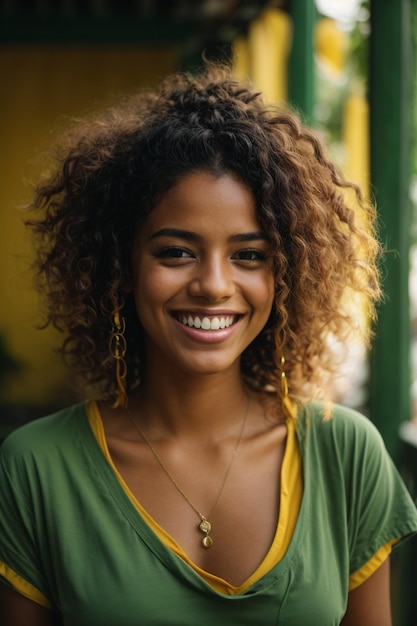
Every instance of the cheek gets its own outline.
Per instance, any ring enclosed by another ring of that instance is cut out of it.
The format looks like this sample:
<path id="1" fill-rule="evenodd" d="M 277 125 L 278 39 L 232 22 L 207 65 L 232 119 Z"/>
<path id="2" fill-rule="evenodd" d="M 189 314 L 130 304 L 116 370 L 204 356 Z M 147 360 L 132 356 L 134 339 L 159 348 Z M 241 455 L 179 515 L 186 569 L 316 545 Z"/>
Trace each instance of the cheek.
<path id="1" fill-rule="evenodd" d="M 272 273 L 268 272 L 260 278 L 260 277 L 247 278 L 245 285 L 247 299 L 250 301 L 254 312 L 258 320 L 258 324 L 262 327 L 265 325 L 269 318 L 273 306 L 275 295 L 274 279 Z"/>
<path id="2" fill-rule="evenodd" d="M 257 301 L 269 314 L 273 304 L 275 292 L 274 285 L 274 279 L 272 273 L 268 272 L 263 278 L 263 280 L 258 282 L 257 286 L 254 286 L 254 294 Z"/>
<path id="3" fill-rule="evenodd" d="M 263 308 L 263 325 L 266 324 L 270 317 L 271 313 L 273 309 L 274 299 L 274 292 L 271 290 L 268 295 L 268 297 L 265 302 L 265 304 Z"/>
<path id="4" fill-rule="evenodd" d="M 166 303 L 177 293 L 180 286 L 180 282 L 177 274 L 162 267 L 156 267 L 151 264 L 144 264 L 138 268 L 134 275 L 133 289 L 138 310 L 145 310 L 161 308 Z"/>

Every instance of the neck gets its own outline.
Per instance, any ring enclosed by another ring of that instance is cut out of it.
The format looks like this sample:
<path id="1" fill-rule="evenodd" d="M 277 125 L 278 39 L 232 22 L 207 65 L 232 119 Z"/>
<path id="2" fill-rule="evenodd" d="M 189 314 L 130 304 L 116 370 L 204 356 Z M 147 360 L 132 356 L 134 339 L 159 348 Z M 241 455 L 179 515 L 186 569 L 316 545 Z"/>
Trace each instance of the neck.
<path id="1" fill-rule="evenodd" d="M 235 433 L 236 423 L 240 421 L 246 405 L 247 393 L 241 376 L 223 372 L 221 375 L 208 375 L 203 377 L 177 376 L 164 379 L 160 377 L 145 378 L 139 390 L 129 401 L 130 410 L 147 430 L 148 434 L 186 438 L 195 438 L 200 437 L 208 440 L 226 436 L 230 432 Z"/>

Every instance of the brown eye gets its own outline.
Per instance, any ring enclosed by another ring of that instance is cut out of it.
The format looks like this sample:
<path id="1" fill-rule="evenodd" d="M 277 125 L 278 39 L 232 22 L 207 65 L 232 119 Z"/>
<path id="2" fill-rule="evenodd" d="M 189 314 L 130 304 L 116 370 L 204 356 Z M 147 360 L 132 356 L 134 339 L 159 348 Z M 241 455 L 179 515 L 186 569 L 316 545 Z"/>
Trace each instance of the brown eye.
<path id="1" fill-rule="evenodd" d="M 264 251 L 257 249 L 243 249 L 245 250 L 240 250 L 235 254 L 233 258 L 243 261 L 252 262 L 258 262 L 266 260 L 267 256 Z"/>
<path id="2" fill-rule="evenodd" d="M 183 248 L 177 247 L 167 247 L 160 250 L 155 254 L 158 258 L 175 259 L 190 258 L 193 256 L 191 252 Z"/>

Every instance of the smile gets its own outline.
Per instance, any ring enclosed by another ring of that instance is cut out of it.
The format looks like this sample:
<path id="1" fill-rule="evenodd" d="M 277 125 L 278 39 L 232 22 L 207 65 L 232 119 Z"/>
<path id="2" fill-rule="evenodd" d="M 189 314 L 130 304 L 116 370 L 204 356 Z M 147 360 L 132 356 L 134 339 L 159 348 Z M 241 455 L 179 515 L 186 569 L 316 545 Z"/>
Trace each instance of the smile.
<path id="1" fill-rule="evenodd" d="M 197 329 L 215 331 L 230 327 L 235 321 L 235 316 L 230 315 L 228 316 L 218 316 L 210 318 L 206 316 L 202 317 L 197 316 L 189 314 L 189 315 L 183 314 L 179 316 L 179 320 L 183 325 Z"/>

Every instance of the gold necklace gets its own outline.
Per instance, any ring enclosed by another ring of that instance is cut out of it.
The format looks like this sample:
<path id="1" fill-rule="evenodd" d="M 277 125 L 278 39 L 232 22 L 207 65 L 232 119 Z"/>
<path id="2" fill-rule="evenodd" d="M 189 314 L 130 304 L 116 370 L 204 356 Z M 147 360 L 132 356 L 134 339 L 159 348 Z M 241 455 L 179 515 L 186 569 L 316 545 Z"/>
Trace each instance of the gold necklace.
<path id="1" fill-rule="evenodd" d="M 240 444 L 243 434 L 247 418 L 249 405 L 249 396 L 247 393 L 247 399 L 245 412 L 236 443 L 219 491 L 215 500 L 207 516 L 203 515 L 190 500 L 179 485 L 175 479 L 170 473 L 153 446 L 147 438 L 138 424 L 132 415 L 129 409 L 127 409 L 128 416 L 132 424 L 150 450 L 158 464 L 177 490 L 188 504 L 199 517 L 200 521 L 198 528 L 202 532 L 204 536 L 201 541 L 203 548 L 210 548 L 213 544 L 213 539 L 210 535 L 212 526 L 208 519 L 211 515 L 220 498 L 231 470 L 233 462 Z"/>

